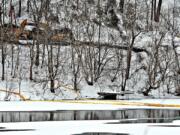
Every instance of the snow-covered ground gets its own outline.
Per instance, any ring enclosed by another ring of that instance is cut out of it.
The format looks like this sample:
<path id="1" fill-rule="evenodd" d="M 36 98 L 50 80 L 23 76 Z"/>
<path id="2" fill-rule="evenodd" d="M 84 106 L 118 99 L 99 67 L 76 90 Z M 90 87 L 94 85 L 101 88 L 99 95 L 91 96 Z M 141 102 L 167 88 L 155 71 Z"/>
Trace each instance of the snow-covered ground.
<path id="1" fill-rule="evenodd" d="M 126 133 L 132 135 L 168 135 L 170 134 L 175 135 L 179 135 L 180 126 L 179 128 L 175 126 L 180 125 L 180 121 L 174 121 L 173 123 L 165 124 L 108 124 L 106 123 L 113 122 L 119 122 L 117 121 L 113 121 L 109 120 L 111 121 L 73 121 L 53 122 L 42 122 L 22 123 L 9 123 L 1 124 L 1 127 L 5 127 L 8 129 L 34 129 L 34 131 L 30 131 L 8 132 L 1 132 L 1 130 L 0 129 L 0 134 L 5 135 L 51 135 L 49 134 L 58 135 L 68 135 L 86 133 L 90 132 L 111 133 Z"/>
<path id="2" fill-rule="evenodd" d="M 0 135 L 49 135 L 53 133 L 53 135 L 67 135 L 87 133 L 93 132 L 94 133 L 124 133 L 132 135 L 169 135 L 170 133 L 173 135 L 179 135 L 180 125 L 180 121 L 174 121 L 171 123 L 167 123 L 147 124 L 149 123 L 141 124 L 120 124 L 118 120 L 93 120 L 89 121 L 62 121 L 44 122 L 40 122 L 6 123 L 0 123 Z M 125 109 L 129 109 L 158 108 L 154 107 L 131 105 L 120 105 L 127 103 L 134 103 L 138 104 L 143 103 L 150 103 L 168 105 L 180 105 L 180 99 L 167 99 L 165 100 L 151 100 L 121 101 L 110 101 L 84 100 L 80 100 L 74 101 L 72 100 L 55 102 L 31 102 L 33 101 L 27 102 L 0 102 L 0 111 L 35 111 L 56 110 L 112 110 Z M 15 130 L 28 130 L 26 131 L 13 131 Z M 180 108 L 176 107 L 175 109 L 180 109 Z"/>

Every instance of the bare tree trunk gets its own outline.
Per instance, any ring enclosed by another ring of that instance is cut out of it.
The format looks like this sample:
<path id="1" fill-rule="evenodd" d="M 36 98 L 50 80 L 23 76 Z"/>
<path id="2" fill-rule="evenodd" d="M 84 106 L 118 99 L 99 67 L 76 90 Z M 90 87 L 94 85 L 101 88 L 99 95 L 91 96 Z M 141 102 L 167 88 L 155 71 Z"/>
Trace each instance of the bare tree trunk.
<path id="1" fill-rule="evenodd" d="M 111 80 L 111 82 L 114 82 L 117 78 L 118 73 L 123 70 L 121 69 L 122 67 L 123 59 L 123 55 L 121 50 L 119 51 L 120 50 L 115 50 L 116 52 L 116 56 L 117 62 L 116 63 L 117 65 L 115 73 Z"/>
<path id="2" fill-rule="evenodd" d="M 100 74 L 101 60 L 101 42 L 100 44 L 101 40 L 101 15 L 99 15 L 99 26 L 98 33 L 99 31 L 98 36 L 98 62 L 97 73 L 96 73 L 98 77 Z M 101 0 L 98 0 L 98 7 L 99 9 L 101 5 L 99 4 L 101 4 Z M 94 81 L 97 81 L 97 77 L 96 80 Z"/>
<path id="3" fill-rule="evenodd" d="M 160 16 L 161 7 L 162 3 L 162 0 L 159 0 L 158 6 L 157 9 L 155 18 L 155 22 L 159 22 Z"/>
<path id="4" fill-rule="evenodd" d="M 5 6 L 5 0 L 2 0 L 2 24 L 6 23 L 5 22 L 5 8 L 6 4 Z"/>
<path id="5" fill-rule="evenodd" d="M 134 30 L 132 30 L 132 38 L 131 43 L 129 47 L 129 49 L 127 53 L 127 64 L 125 78 L 124 83 L 122 87 L 122 91 L 125 91 L 126 89 L 126 83 L 129 78 L 130 70 L 131 66 L 132 52 L 132 51 L 136 37 L 142 32 L 140 31 L 139 33 L 135 34 L 134 35 Z"/>
<path id="6" fill-rule="evenodd" d="M 124 11 L 124 0 L 120 0 L 119 6 L 120 8 L 120 12 L 123 13 Z"/>
<path id="7" fill-rule="evenodd" d="M 11 75 L 13 75 L 14 63 L 14 46 L 12 44 L 11 53 L 12 56 L 11 57 Z"/>
<path id="8" fill-rule="evenodd" d="M 154 11 L 154 21 L 156 17 L 156 0 L 154 0 L 154 9 L 153 7 Z"/>
<path id="9" fill-rule="evenodd" d="M 27 0 L 27 13 L 29 13 L 30 5 L 30 0 Z"/>
<path id="10" fill-rule="evenodd" d="M 152 0 L 151 3 L 151 21 L 153 21 L 154 11 L 154 0 Z"/>
<path id="11" fill-rule="evenodd" d="M 51 93 L 55 93 L 54 82 L 54 80 L 52 78 L 50 81 L 50 89 Z"/>
<path id="12" fill-rule="evenodd" d="M 2 25 L 2 17 L 3 11 L 2 13 L 2 8 L 0 6 L 0 25 Z"/>
<path id="13" fill-rule="evenodd" d="M 78 91 L 78 76 L 80 69 L 79 60 L 80 58 L 79 57 L 82 57 L 79 55 L 82 55 L 78 53 L 78 57 L 78 58 L 75 58 L 76 51 L 75 53 L 74 48 L 72 48 L 72 57 L 71 55 L 72 59 L 72 63 L 73 77 L 74 75 L 73 80 L 73 85 L 74 83 L 73 87 L 74 85 L 74 90 L 77 91 Z"/>
<path id="14" fill-rule="evenodd" d="M 38 42 L 36 45 L 36 54 L 35 65 L 38 66 L 39 66 L 39 55 L 40 51 L 39 44 Z"/>
<path id="15" fill-rule="evenodd" d="M 5 51 L 4 53 L 5 49 L 4 51 L 4 45 L 2 45 L 2 80 L 6 79 L 5 78 Z"/>
<path id="16" fill-rule="evenodd" d="M 20 47 L 18 47 L 16 59 L 16 64 L 15 65 L 13 77 L 16 78 L 17 77 L 18 69 L 19 71 L 19 67 L 20 63 L 19 65 L 20 61 Z"/>
<path id="17" fill-rule="evenodd" d="M 21 0 L 19 0 L 19 8 L 18 17 L 21 17 Z"/>
<path id="18" fill-rule="evenodd" d="M 152 7 L 151 8 L 151 20 L 153 20 L 153 17 L 155 22 L 159 22 L 160 17 L 160 13 L 162 4 L 162 0 L 159 0 L 158 3 L 158 8 L 157 5 L 157 1 L 156 0 L 152 0 L 151 3 Z"/>
<path id="19" fill-rule="evenodd" d="M 34 56 L 34 50 L 33 52 L 34 46 L 33 48 L 34 45 L 31 46 L 33 47 L 30 47 L 30 73 L 29 71 L 30 75 L 29 73 L 29 79 L 32 80 L 33 80 L 33 70 Z"/>
<path id="20" fill-rule="evenodd" d="M 43 45 L 43 49 L 42 56 L 41 68 L 43 68 L 44 63 L 45 59 L 45 45 Z"/>
<path id="21" fill-rule="evenodd" d="M 50 0 L 46 0 L 44 4 L 45 4 L 44 7 L 45 7 L 45 11 L 43 12 L 45 12 L 45 16 L 46 20 L 48 20 L 48 16 L 50 3 Z"/>
<path id="22" fill-rule="evenodd" d="M 50 85 L 50 89 L 51 93 L 55 93 L 54 82 L 54 74 L 53 70 L 54 72 L 53 67 L 53 48 L 51 44 L 50 49 L 48 52 L 49 53 L 48 58 L 48 67 L 49 73 Z"/>
<path id="23" fill-rule="evenodd" d="M 79 9 L 79 0 L 76 0 L 77 10 Z"/>

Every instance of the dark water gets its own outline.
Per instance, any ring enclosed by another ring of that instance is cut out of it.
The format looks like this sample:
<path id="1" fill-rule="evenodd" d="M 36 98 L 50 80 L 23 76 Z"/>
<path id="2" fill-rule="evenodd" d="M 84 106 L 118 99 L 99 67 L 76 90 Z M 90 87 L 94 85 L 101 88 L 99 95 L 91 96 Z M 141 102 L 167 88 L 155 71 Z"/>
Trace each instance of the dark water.
<path id="1" fill-rule="evenodd" d="M 180 110 L 169 110 L 161 109 L 163 110 L 157 109 L 140 109 L 138 110 L 116 110 L 108 111 L 110 110 L 96 111 L 56 111 L 36 112 L 0 112 L 0 123 L 7 122 L 24 122 L 43 121 L 60 121 L 79 120 L 119 120 L 119 122 L 113 123 L 106 123 L 109 124 L 130 123 L 160 123 L 171 122 L 174 120 L 180 120 Z"/>
<path id="2" fill-rule="evenodd" d="M 17 131 L 15 132 L 22 131 L 36 131 L 33 129 L 8 129 L 4 127 L 0 127 L 0 132 L 12 132 Z"/>

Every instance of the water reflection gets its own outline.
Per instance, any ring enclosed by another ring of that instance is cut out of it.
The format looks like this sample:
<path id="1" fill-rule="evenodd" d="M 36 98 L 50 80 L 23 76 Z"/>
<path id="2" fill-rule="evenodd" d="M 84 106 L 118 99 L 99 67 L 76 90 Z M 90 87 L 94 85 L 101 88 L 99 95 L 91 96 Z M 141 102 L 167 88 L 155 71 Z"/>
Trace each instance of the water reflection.
<path id="1" fill-rule="evenodd" d="M 108 111 L 110 110 L 98 111 L 56 111 L 36 112 L 0 112 L 0 121 L 1 123 L 6 122 L 22 122 L 41 121 L 59 121 L 78 120 L 120 120 L 120 123 L 144 123 L 142 122 L 149 123 L 156 123 L 171 122 L 172 120 L 176 120 L 180 119 L 180 110 L 167 110 L 161 109 L 163 110 L 156 109 L 158 110 L 152 109 L 142 109 L 138 110 L 116 110 Z"/>

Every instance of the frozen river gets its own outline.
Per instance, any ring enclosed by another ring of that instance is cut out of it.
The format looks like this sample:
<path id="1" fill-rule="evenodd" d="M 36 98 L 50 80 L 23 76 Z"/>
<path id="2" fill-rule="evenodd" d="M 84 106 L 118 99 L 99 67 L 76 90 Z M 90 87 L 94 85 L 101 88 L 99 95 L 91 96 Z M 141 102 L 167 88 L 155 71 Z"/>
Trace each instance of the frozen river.
<path id="1" fill-rule="evenodd" d="M 49 135 L 53 133 L 53 135 L 162 135 L 169 135 L 169 133 L 173 135 L 179 135 L 180 127 L 180 100 L 174 100 L 154 100 L 132 101 L 73 101 L 51 102 L 0 102 L 0 135 Z"/>
<path id="2" fill-rule="evenodd" d="M 176 110 L 158 109 L 126 109 L 124 110 L 73 110 L 45 111 L 18 111 L 0 112 L 0 121 L 1 123 L 14 122 L 27 122 L 48 121 L 65 121 L 84 120 L 119 120 L 119 123 L 164 123 L 171 122 L 174 120 L 180 120 L 180 110 Z"/>

